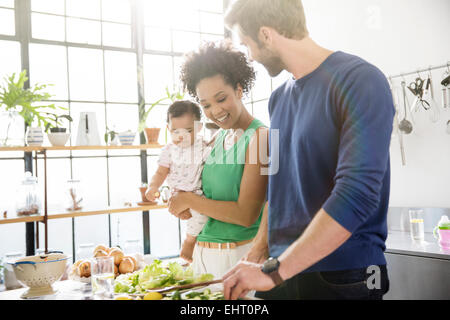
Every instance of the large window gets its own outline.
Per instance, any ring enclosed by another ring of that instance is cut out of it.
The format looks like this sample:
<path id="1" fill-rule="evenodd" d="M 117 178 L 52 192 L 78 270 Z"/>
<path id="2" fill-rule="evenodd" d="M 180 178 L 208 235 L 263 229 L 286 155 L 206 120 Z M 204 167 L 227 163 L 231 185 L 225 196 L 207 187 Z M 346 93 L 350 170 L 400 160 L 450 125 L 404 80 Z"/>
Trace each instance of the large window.
<path id="1" fill-rule="evenodd" d="M 75 121 L 66 124 L 72 133 L 70 143 L 75 146 L 80 112 L 95 112 L 101 139 L 107 127 L 119 131 L 137 129 L 139 103 L 143 101 L 148 105 L 163 96 L 166 88 L 179 89 L 179 70 L 185 52 L 196 49 L 202 41 L 216 41 L 224 38 L 223 0 L 29 0 L 0 0 L 0 77 L 25 69 L 29 71 L 30 84 L 50 83 L 49 92 L 53 95 L 51 102 L 67 108 Z M 48 154 L 48 197 L 50 210 L 61 208 L 67 179 L 80 179 L 85 207 L 100 208 L 122 204 L 126 201 L 138 202 L 140 196 L 138 188 L 141 182 L 141 165 L 140 152 L 135 150 L 113 150 L 109 151 L 53 151 Z M 142 213 L 112 214 L 70 219 L 49 220 L 49 248 L 61 249 L 75 257 L 78 245 L 88 243 L 101 243 L 124 246 L 126 240 L 142 240 L 149 236 L 151 253 L 157 256 L 178 256 L 180 243 L 184 237 L 185 223 L 181 223 L 164 209 L 150 212 L 150 226 L 144 226 Z M 286 78 L 286 73 L 272 80 L 263 67 L 256 63 L 257 79 L 255 86 L 244 101 L 247 108 L 256 117 L 269 125 L 267 104 L 271 91 Z M 14 206 L 14 189 L 10 185 L 18 185 L 23 176 L 23 153 L 13 152 L 0 155 L 0 173 L 2 180 L 12 181 L 9 185 L 0 182 L 1 205 Z M 9 251 L 25 251 L 25 227 L 21 224 L 0 225 L 0 243 L 9 243 L 0 247 L 0 257 Z M 159 105 L 150 114 L 149 124 L 164 128 L 167 105 Z M 147 150 L 148 178 L 154 173 L 159 150 Z M 142 61 L 143 83 L 139 84 L 138 61 Z M 43 225 L 39 230 L 39 246 L 43 248 Z M 43 172 L 43 161 L 39 160 L 37 170 L 40 176 Z M 161 131 L 159 143 L 165 144 L 165 133 Z M 16 18 L 26 22 L 27 26 L 18 25 Z"/>

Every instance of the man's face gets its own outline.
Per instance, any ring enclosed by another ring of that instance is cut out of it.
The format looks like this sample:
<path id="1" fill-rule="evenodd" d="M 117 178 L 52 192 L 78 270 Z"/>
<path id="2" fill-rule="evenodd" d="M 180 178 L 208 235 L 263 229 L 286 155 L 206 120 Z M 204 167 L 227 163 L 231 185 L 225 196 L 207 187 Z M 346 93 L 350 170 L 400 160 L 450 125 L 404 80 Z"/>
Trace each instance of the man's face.
<path id="1" fill-rule="evenodd" d="M 285 67 L 279 56 L 271 50 L 261 43 L 258 43 L 250 37 L 245 35 L 238 29 L 237 33 L 239 37 L 241 44 L 247 48 L 248 52 L 249 59 L 252 61 L 256 61 L 263 65 L 268 72 L 271 77 L 275 77 L 283 71 Z"/>

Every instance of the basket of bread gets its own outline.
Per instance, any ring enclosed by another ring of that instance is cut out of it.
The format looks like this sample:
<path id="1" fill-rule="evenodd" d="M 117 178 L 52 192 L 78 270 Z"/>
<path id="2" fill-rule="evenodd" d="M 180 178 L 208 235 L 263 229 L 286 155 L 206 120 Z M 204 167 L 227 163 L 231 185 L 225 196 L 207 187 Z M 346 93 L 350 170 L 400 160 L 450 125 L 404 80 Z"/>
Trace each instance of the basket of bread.
<path id="1" fill-rule="evenodd" d="M 122 274 L 132 273 L 145 267 L 144 257 L 138 253 L 126 255 L 119 247 L 109 247 L 102 245 L 97 245 L 93 251 L 92 258 L 109 256 L 114 258 L 114 272 L 116 277 Z M 69 277 L 71 279 L 87 283 L 91 281 L 91 259 L 78 259 L 72 266 L 70 270 Z"/>

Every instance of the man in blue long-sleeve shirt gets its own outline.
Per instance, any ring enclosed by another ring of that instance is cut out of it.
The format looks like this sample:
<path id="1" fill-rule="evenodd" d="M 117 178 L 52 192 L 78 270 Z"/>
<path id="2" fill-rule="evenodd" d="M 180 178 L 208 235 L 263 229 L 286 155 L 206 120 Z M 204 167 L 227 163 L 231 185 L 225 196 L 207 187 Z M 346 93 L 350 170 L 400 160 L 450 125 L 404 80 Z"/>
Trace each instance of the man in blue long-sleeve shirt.
<path id="1" fill-rule="evenodd" d="M 385 76 L 374 66 L 358 57 L 338 51 L 333 52 L 317 45 L 308 35 L 301 0 L 237 0 L 227 15 L 226 22 L 230 28 L 235 28 L 243 45 L 248 47 L 250 58 L 263 64 L 271 76 L 276 76 L 283 70 L 289 71 L 293 76 L 271 94 L 269 105 L 271 131 L 278 131 L 279 141 L 270 141 L 271 166 L 279 170 L 269 176 L 267 203 L 259 232 L 248 257 L 224 276 L 225 297 L 234 299 L 244 295 L 250 290 L 259 290 L 258 297 L 277 299 L 381 299 L 389 288 L 384 254 L 387 231 L 386 217 L 388 209 L 390 182 L 389 148 L 394 112 L 391 93 Z M 278 150 L 278 157 L 273 151 Z"/>

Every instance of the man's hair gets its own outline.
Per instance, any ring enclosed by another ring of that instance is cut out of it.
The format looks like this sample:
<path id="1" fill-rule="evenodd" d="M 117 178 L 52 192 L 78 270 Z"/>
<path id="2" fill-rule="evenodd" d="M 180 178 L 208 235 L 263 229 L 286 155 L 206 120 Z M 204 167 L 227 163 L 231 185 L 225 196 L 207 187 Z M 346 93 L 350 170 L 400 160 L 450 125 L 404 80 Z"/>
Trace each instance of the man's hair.
<path id="1" fill-rule="evenodd" d="M 244 94 L 248 93 L 251 89 L 254 83 L 256 74 L 252 66 L 244 53 L 239 51 L 233 47 L 230 41 L 225 40 L 218 43 L 210 42 L 206 42 L 196 51 L 191 52 L 187 54 L 184 62 L 181 68 L 180 79 L 185 90 L 193 97 L 198 100 L 196 89 L 199 82 L 204 79 L 218 75 L 221 75 L 226 83 L 236 89 L 238 84 L 242 87 Z"/>
<path id="2" fill-rule="evenodd" d="M 191 114 L 196 119 L 194 120 L 200 121 L 201 119 L 201 108 L 195 103 L 191 101 L 185 100 L 175 101 L 168 109 L 167 114 L 167 124 L 171 118 L 175 118 L 183 116 L 185 114 Z"/>
<path id="3" fill-rule="evenodd" d="M 244 34 L 250 37 L 259 44 L 258 34 L 261 27 L 270 27 L 276 30 L 279 34 L 291 39 L 300 40 L 309 35 L 306 25 L 306 20 L 303 7 L 301 0 L 236 0 L 230 7 L 226 14 L 225 21 L 226 26 L 230 29 L 237 25 Z"/>

